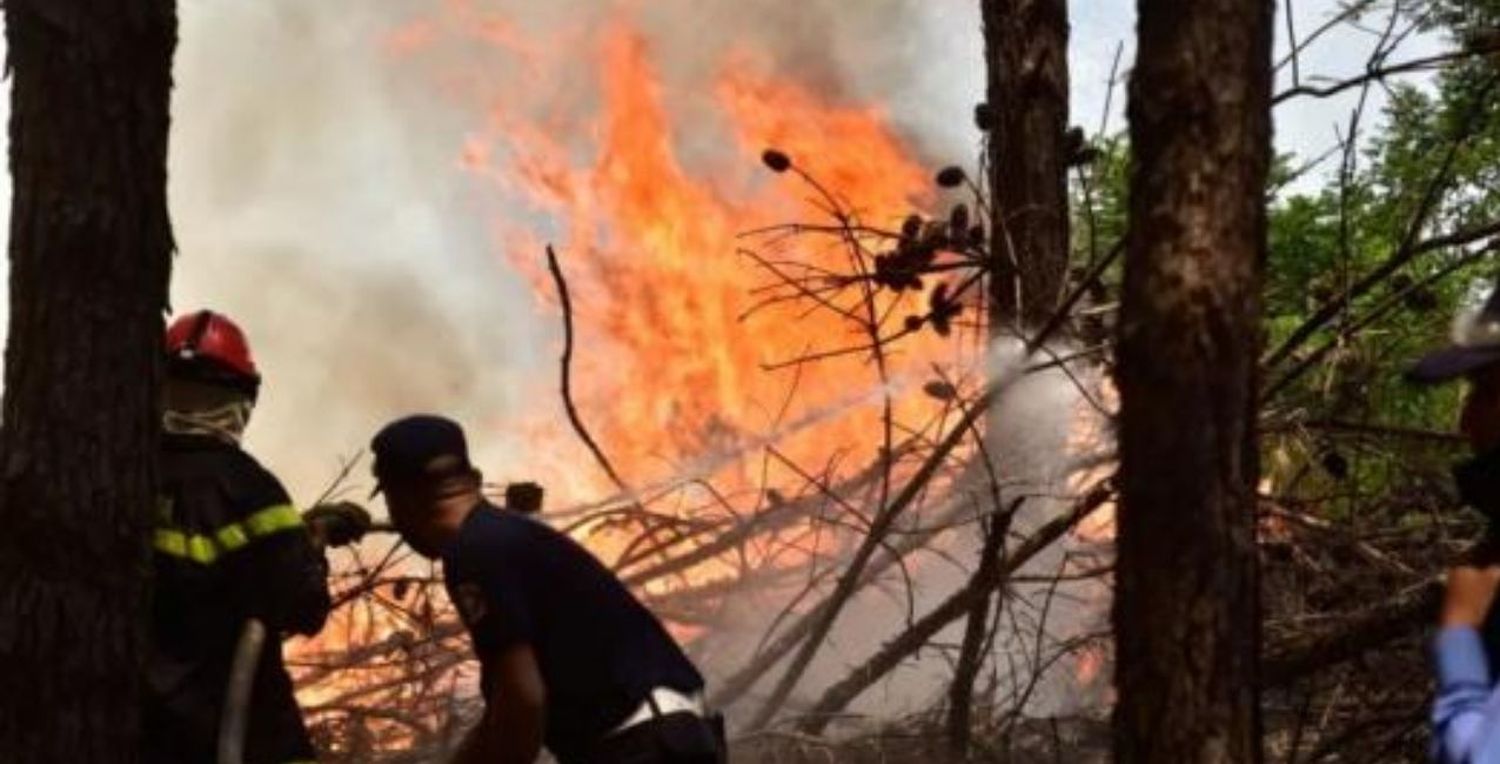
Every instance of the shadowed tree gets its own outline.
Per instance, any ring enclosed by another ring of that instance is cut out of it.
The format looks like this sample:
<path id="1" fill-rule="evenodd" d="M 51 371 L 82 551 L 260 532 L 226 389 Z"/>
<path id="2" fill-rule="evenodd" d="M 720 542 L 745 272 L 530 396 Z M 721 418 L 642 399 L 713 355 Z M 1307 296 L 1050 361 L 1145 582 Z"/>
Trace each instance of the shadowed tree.
<path id="1" fill-rule="evenodd" d="M 0 452 L 0 635 L 0 758 L 12 762 L 134 762 L 150 556 L 148 538 L 154 501 L 160 342 L 173 245 L 166 203 L 166 169 L 172 58 L 177 37 L 174 0 L 7 0 L 4 9 L 12 85 L 10 164 L 14 186 L 9 245 L 11 277 Z"/>
<path id="2" fill-rule="evenodd" d="M 1066 137 L 1069 94 L 1067 55 L 1069 32 L 1066 0 L 981 0 L 987 83 L 986 103 L 980 107 L 979 120 L 988 133 L 984 159 L 993 201 L 989 226 L 991 259 L 988 321 L 991 337 L 1014 336 L 1017 331 L 1036 331 L 1056 310 L 1068 268 L 1069 234 Z M 965 756 L 970 744 L 973 687 L 984 662 L 983 647 L 988 641 L 991 597 L 979 597 L 971 607 L 949 691 L 946 733 L 950 754 Z M 992 443 L 1002 442 L 1004 424 L 996 417 L 986 417 L 986 438 Z M 1010 523 L 997 521 L 984 526 L 985 535 L 1006 534 Z M 994 555 L 1003 555 L 1004 544 L 988 538 L 980 547 Z M 979 560 L 976 575 L 999 566 L 1000 559 Z"/>
<path id="3" fill-rule="evenodd" d="M 1114 624 L 1117 643 L 1115 760 L 1124 764 L 1260 761 L 1256 688 L 1259 623 L 1255 523 L 1258 466 L 1255 421 L 1263 265 L 1266 251 L 1266 185 L 1270 156 L 1270 64 L 1273 9 L 1269 0 L 1139 1 L 1139 51 L 1130 86 L 1129 120 L 1133 158 L 1117 372 L 1121 403 L 1119 440 L 1121 497 Z"/>
<path id="4" fill-rule="evenodd" d="M 1017 321 L 1029 329 L 1046 322 L 1058 305 L 1068 267 L 1069 235 L 1067 180 L 1067 140 L 1069 93 L 1067 54 L 1069 32 L 1066 0 L 981 0 L 987 76 L 987 101 L 980 118 L 990 128 L 986 154 L 988 184 L 994 197 L 990 223 L 992 266 L 990 325 L 995 332 L 1014 328 Z"/>

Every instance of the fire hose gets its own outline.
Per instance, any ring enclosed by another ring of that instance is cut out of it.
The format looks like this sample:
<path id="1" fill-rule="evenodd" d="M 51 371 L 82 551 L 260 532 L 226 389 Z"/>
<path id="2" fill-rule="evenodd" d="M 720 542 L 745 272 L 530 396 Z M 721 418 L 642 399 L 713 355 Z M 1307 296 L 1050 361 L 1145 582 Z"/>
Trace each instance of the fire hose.
<path id="1" fill-rule="evenodd" d="M 253 687 L 261 653 L 267 637 L 267 629 L 259 619 L 250 618 L 244 626 L 237 643 L 229 677 L 226 698 L 221 719 L 218 747 L 218 764 L 242 764 L 248 725 L 250 703 L 253 693 Z"/>
<path id="2" fill-rule="evenodd" d="M 253 617 L 247 620 L 237 642 L 228 679 L 226 697 L 221 716 L 217 749 L 217 764 L 243 764 L 254 685 L 260 658 L 268 636 L 268 629 L 261 620 Z M 371 518 L 364 508 L 348 503 L 315 506 L 303 516 L 313 542 L 320 552 L 329 547 L 343 547 L 356 543 L 371 526 Z"/>

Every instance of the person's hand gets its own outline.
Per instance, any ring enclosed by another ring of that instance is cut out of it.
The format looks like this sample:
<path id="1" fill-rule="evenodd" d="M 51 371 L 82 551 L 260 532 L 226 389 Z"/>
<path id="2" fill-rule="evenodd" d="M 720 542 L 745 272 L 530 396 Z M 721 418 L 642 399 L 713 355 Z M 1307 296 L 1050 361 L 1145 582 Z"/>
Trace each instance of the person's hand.
<path id="1" fill-rule="evenodd" d="M 1440 624 L 1445 627 L 1470 627 L 1477 628 L 1483 623 L 1500 587 L 1500 564 L 1462 564 L 1448 570 L 1446 589 Z"/>
<path id="2" fill-rule="evenodd" d="M 304 515 L 304 521 L 308 526 L 314 538 L 322 545 L 337 547 L 347 546 L 360 540 L 370 528 L 372 522 L 369 513 L 362 507 L 351 502 L 339 502 L 315 506 Z"/>

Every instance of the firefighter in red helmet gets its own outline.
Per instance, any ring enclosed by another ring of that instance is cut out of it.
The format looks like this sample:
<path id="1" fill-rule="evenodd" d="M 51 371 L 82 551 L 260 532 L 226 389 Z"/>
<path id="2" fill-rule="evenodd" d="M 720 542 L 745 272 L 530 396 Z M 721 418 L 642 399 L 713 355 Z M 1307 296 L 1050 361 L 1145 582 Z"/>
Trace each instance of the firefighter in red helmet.
<path id="1" fill-rule="evenodd" d="M 205 310 L 178 318 L 167 330 L 160 496 L 153 540 L 155 577 L 151 645 L 147 668 L 143 760 L 148 764 L 201 764 L 215 761 L 230 674 L 241 630 L 253 618 L 274 634 L 314 634 L 321 629 L 331 607 L 322 545 L 348 542 L 363 532 L 357 508 L 322 508 L 316 522 L 297 512 L 279 481 L 239 446 L 262 382 L 243 332 L 226 316 Z M 244 746 L 245 764 L 276 764 L 312 760 L 314 755 L 277 639 L 267 640 L 255 668 Z"/>

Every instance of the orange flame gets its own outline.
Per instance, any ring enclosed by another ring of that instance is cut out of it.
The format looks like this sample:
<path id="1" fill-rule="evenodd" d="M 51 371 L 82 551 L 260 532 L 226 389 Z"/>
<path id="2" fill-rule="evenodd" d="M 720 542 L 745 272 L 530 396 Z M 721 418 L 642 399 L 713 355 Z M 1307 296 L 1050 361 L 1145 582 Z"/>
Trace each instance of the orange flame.
<path id="1" fill-rule="evenodd" d="M 682 129 L 676 128 L 647 40 L 621 21 L 605 29 L 599 48 L 600 113 L 594 120 L 526 119 L 499 107 L 487 113 L 488 130 L 471 137 L 462 150 L 463 166 L 554 218 L 565 232 L 561 254 L 571 282 L 582 346 L 576 364 L 577 396 L 607 448 L 634 479 L 656 479 L 699 456 L 734 453 L 753 436 L 770 430 L 796 376 L 796 391 L 787 422 L 837 407 L 879 383 L 867 353 L 829 360 L 805 374 L 765 372 L 763 365 L 826 349 L 866 342 L 844 318 L 828 312 L 799 316 L 786 311 L 746 316 L 766 275 L 738 253 L 742 231 L 785 220 L 828 220 L 807 197 L 812 191 L 788 178 L 769 177 L 754 160 L 764 147 L 777 146 L 805 165 L 868 221 L 889 227 L 915 207 L 932 203 L 928 176 L 877 108 L 831 105 L 794 82 L 774 80 L 758 73 L 744 55 L 730 54 L 716 79 L 714 109 L 726 121 L 734 142 L 705 159 L 684 160 Z M 865 411 L 842 417 L 783 444 L 796 458 L 823 459 L 838 448 L 859 448 L 868 462 L 880 441 L 878 415 Z M 532 230 L 505 219 L 497 228 L 510 260 L 532 279 L 540 296 L 553 292 L 537 265 L 541 245 Z M 915 336 L 904 345 L 895 372 L 919 371 L 954 352 L 951 340 Z M 847 253 L 828 247 L 803 254 L 828 267 L 848 270 Z M 552 420 L 537 429 L 555 440 L 573 437 Z M 897 413 L 914 416 L 930 408 L 930 402 L 907 401 Z M 578 160 L 580 142 L 594 156 Z"/>
<path id="2" fill-rule="evenodd" d="M 829 311 L 753 310 L 768 276 L 741 249 L 756 246 L 768 257 L 795 258 L 829 270 L 849 271 L 851 255 L 834 240 L 769 242 L 741 238 L 745 231 L 789 221 L 831 223 L 811 188 L 788 176 L 773 176 L 757 162 L 762 149 L 776 146 L 830 189 L 868 225 L 894 229 L 902 217 L 935 203 L 930 177 L 878 108 L 832 103 L 795 82 L 767 76 L 743 50 L 727 54 L 700 102 L 669 88 L 657 69 L 649 41 L 622 19 L 605 27 L 596 41 L 598 97 L 591 116 L 572 92 L 551 103 L 515 106 L 513 83 L 489 83 L 469 72 L 439 72 L 442 91 L 476 114 L 476 126 L 454 151 L 457 165 L 512 204 L 494 220 L 495 235 L 509 262 L 531 282 L 545 321 L 557 322 L 553 285 L 542 266 L 543 228 L 553 228 L 572 295 L 579 343 L 574 363 L 575 399 L 626 479 L 646 485 L 685 470 L 720 479 L 734 489 L 759 486 L 758 466 L 723 467 L 773 433 L 780 452 L 817 474 L 833 459 L 845 473 L 872 463 L 884 438 L 880 406 L 867 404 L 893 390 L 895 420 L 918 424 L 940 405 L 916 392 L 934 363 L 953 360 L 958 342 L 926 333 L 904 339 L 885 369 L 892 384 L 883 385 L 868 353 L 856 353 L 774 373 L 764 367 L 808 353 L 869 343 L 847 319 Z M 440 17 L 413 21 L 390 34 L 383 48 L 405 66 L 420 64 L 450 41 L 477 43 L 497 53 L 535 89 L 538 82 L 575 84 L 579 45 L 537 45 L 502 17 L 479 10 L 471 0 L 448 0 Z M 534 458 L 553 462 L 526 467 L 566 501 L 591 499 L 614 490 L 588 467 L 558 408 L 507 426 L 529 432 Z M 324 648 L 372 638 L 363 631 L 394 628 L 385 622 L 339 625 L 316 644 Z M 886 294 L 874 303 L 898 327 L 906 314 L 924 312 L 918 295 L 898 310 Z M 770 482 L 798 480 L 786 470 L 771 471 Z M 795 422 L 816 422 L 794 432 L 775 433 Z M 694 571 L 695 581 L 713 575 L 713 565 Z M 307 699 L 328 697 L 326 688 L 305 693 Z M 855 288 L 840 301 L 857 308 Z M 550 379 L 539 394 L 554 396 Z"/>
<path id="3" fill-rule="evenodd" d="M 723 57 L 702 102 L 671 88 L 657 67 L 650 42 L 625 20 L 617 20 L 588 42 L 540 46 L 501 16 L 479 11 L 472 0 L 448 0 L 440 17 L 417 20 L 392 33 L 384 48 L 405 65 L 419 63 L 455 39 L 497 50 L 509 70 L 523 72 L 525 83 L 487 81 L 471 72 L 440 73 L 436 82 L 474 117 L 474 127 L 454 152 L 456 164 L 511 205 L 493 221 L 495 236 L 509 263 L 532 283 L 544 320 L 557 321 L 553 284 L 541 264 L 544 242 L 555 239 L 570 283 L 579 343 L 574 364 L 575 397 L 598 438 L 627 478 L 643 486 L 686 470 L 717 477 L 735 489 L 759 487 L 758 465 L 723 469 L 720 460 L 753 449 L 763 436 L 778 434 L 778 450 L 815 473 L 834 460 L 844 474 L 873 462 L 884 436 L 881 406 L 865 405 L 885 391 L 894 391 L 893 418 L 912 425 L 933 414 L 939 404 L 914 392 L 934 364 L 951 366 L 963 343 L 926 333 L 904 339 L 886 369 L 893 384 L 883 386 L 867 352 L 770 373 L 765 366 L 817 351 L 868 343 L 843 316 L 804 308 L 753 311 L 768 274 L 739 252 L 754 245 L 770 259 L 796 259 L 827 270 L 849 271 L 849 254 L 835 240 L 746 240 L 742 233 L 789 221 L 824 224 L 831 222 L 815 192 L 789 176 L 771 176 L 755 159 L 767 146 L 783 150 L 833 192 L 868 225 L 892 229 L 907 213 L 936 205 L 928 173 L 877 107 L 834 103 L 795 81 L 767 75 L 751 53 L 735 50 Z M 534 457 L 552 462 L 526 466 L 565 502 L 596 498 L 613 489 L 594 474 L 557 408 L 510 426 L 528 431 Z M 392 623 L 356 623 L 318 643 L 323 647 L 387 636 Z M 597 92 L 583 98 L 574 93 L 579 49 L 596 54 Z M 1113 507 L 1107 507 L 1076 533 L 1085 541 L 1107 541 L 1114 534 Z M 1078 660 L 1078 678 L 1085 686 L 1098 679 L 1105 657 L 1089 651 Z M 1098 449 L 1105 435 L 1082 427 L 1074 435 L 1075 452 Z M 899 319 L 923 311 L 919 302 L 896 307 L 882 294 L 876 308 Z M 796 481 L 786 470 L 770 470 L 769 483 Z M 719 572 L 710 564 L 692 572 L 699 583 Z M 533 103 L 548 84 L 557 85 L 556 99 Z M 788 433 L 795 421 L 817 424 Z M 1078 487 L 1102 473 L 1078 476 Z M 538 389 L 552 396 L 551 380 Z"/>

